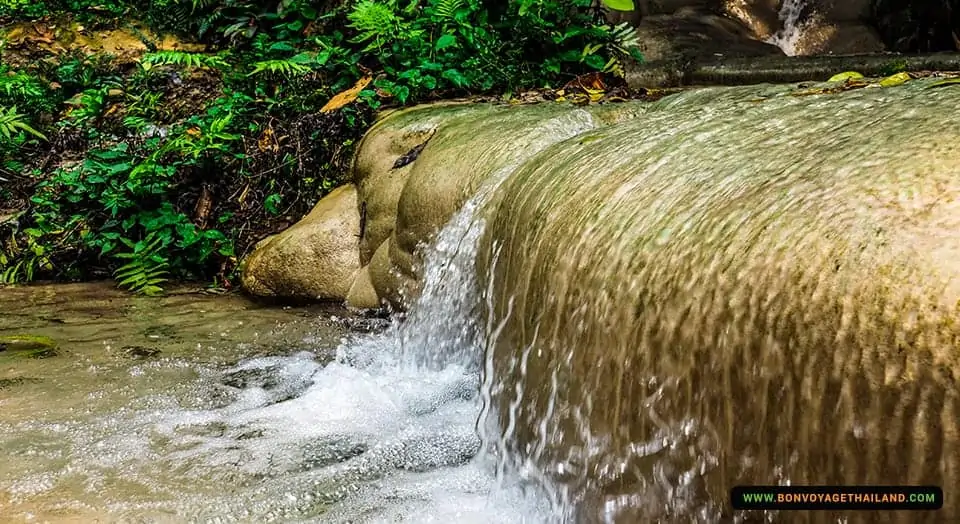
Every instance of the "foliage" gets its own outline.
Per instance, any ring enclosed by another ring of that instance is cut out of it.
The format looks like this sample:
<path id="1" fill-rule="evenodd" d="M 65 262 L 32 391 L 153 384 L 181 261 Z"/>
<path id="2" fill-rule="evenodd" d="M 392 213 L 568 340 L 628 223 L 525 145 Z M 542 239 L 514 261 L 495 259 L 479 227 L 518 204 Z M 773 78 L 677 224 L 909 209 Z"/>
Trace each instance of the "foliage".
<path id="1" fill-rule="evenodd" d="M 0 139 L 7 141 L 12 141 L 19 135 L 24 132 L 28 133 L 45 140 L 45 136 L 27 124 L 24 120 L 24 115 L 19 113 L 16 106 L 6 108 L 0 107 Z"/>
<path id="2" fill-rule="evenodd" d="M 119 238 L 134 251 L 115 254 L 116 258 L 131 261 L 118 268 L 114 273 L 118 286 L 149 296 L 161 295 L 163 290 L 159 285 L 167 281 L 166 276 L 170 273 L 166 270 L 169 265 L 167 258 L 160 253 L 164 246 L 162 238 L 152 232 L 139 242 L 135 243 L 125 238 Z"/>
<path id="3" fill-rule="evenodd" d="M 95 14 L 99 24 L 121 25 L 124 17 L 143 19 L 155 30 L 176 30 L 209 46 L 205 53 L 150 48 L 136 63 L 126 65 L 107 56 L 68 52 L 15 70 L 0 64 L 0 179 L 16 182 L 0 188 L 0 197 L 20 212 L 18 220 L 0 225 L 0 283 L 29 281 L 38 278 L 93 278 L 112 276 L 124 289 L 157 295 L 167 279 L 206 279 L 225 286 L 235 279 L 236 263 L 261 238 L 291 224 L 343 179 L 353 147 L 382 104 L 405 104 L 451 95 L 516 92 L 523 89 L 561 85 L 578 74 L 600 70 L 622 75 L 622 59 L 637 54 L 636 33 L 628 26 L 606 26 L 601 9 L 590 0 L 349 0 L 342 2 L 299 0 L 152 0 L 146 3 L 117 0 L 47 0 L 43 2 L 0 1 L 0 15 L 25 19 L 62 14 L 83 18 Z"/>

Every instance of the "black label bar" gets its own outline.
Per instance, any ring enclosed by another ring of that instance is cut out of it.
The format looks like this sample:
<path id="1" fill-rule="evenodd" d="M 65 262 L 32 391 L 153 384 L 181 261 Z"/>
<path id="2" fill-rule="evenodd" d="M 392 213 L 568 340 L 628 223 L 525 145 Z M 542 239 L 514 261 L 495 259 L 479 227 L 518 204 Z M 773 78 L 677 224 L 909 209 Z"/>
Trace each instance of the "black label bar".
<path id="1" fill-rule="evenodd" d="M 943 492 L 940 487 L 930 486 L 736 486 L 731 491 L 731 500 L 733 508 L 739 510 L 939 510 L 943 504 Z"/>

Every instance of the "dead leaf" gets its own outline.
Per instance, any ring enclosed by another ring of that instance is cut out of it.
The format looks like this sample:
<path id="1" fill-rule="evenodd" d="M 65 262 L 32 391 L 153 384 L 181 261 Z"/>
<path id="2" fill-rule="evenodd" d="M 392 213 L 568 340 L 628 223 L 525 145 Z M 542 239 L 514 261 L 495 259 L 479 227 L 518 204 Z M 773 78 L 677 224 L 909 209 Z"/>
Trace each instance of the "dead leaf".
<path id="1" fill-rule="evenodd" d="M 250 186 L 249 184 L 244 187 L 244 188 L 240 195 L 237 199 L 238 204 L 242 206 L 245 202 L 250 190 Z"/>
<path id="2" fill-rule="evenodd" d="M 427 144 L 433 137 L 437 133 L 435 128 L 428 137 L 424 141 L 396 160 L 392 168 L 393 169 L 398 169 L 407 165 L 416 160 Z"/>
<path id="3" fill-rule="evenodd" d="M 603 74 L 599 72 L 595 72 L 582 75 L 579 76 L 569 82 L 564 86 L 564 90 L 603 91 L 607 89 L 604 79 Z"/>
<path id="4" fill-rule="evenodd" d="M 202 193 L 196 205 L 194 215 L 194 219 L 201 228 L 205 228 L 211 211 L 213 206 L 213 198 L 212 193 L 207 185 L 204 185 L 202 189 Z"/>
<path id="5" fill-rule="evenodd" d="M 278 145 L 274 139 L 274 132 L 272 127 L 267 127 L 258 140 L 258 149 L 262 152 L 266 152 L 271 150 L 275 152 L 279 149 Z"/>
<path id="6" fill-rule="evenodd" d="M 193 127 L 188 129 L 184 132 L 189 135 L 193 137 L 198 137 L 201 135 L 201 131 L 198 127 Z"/>
<path id="7" fill-rule="evenodd" d="M 320 110 L 321 113 L 328 113 L 339 109 L 355 100 L 359 94 L 372 80 L 372 76 L 367 75 L 362 78 L 350 89 L 340 92 L 324 105 Z"/>

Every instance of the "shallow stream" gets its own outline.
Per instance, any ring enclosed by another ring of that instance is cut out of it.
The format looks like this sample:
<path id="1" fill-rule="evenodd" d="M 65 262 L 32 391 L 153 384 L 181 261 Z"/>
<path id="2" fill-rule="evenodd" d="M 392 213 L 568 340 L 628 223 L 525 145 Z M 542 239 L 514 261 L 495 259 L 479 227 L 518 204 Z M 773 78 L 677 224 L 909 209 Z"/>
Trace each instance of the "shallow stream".
<path id="1" fill-rule="evenodd" d="M 493 458 L 481 452 L 476 423 L 480 408 L 476 352 L 468 358 L 470 336 L 444 336 L 450 330 L 469 329 L 465 318 L 447 316 L 444 322 L 412 318 L 403 327 L 333 309 L 262 307 L 236 295 L 215 296 L 179 289 L 160 299 L 131 297 L 103 283 L 0 288 L 0 337 L 23 334 L 52 337 L 58 344 L 57 355 L 34 359 L 0 351 L 0 522 L 528 522 L 545 520 L 538 502 L 496 476 Z M 455 259 L 434 267 L 433 274 L 450 275 Z M 450 307 L 450 295 L 437 307 Z M 438 328 L 426 333 L 421 330 L 426 324 Z"/>

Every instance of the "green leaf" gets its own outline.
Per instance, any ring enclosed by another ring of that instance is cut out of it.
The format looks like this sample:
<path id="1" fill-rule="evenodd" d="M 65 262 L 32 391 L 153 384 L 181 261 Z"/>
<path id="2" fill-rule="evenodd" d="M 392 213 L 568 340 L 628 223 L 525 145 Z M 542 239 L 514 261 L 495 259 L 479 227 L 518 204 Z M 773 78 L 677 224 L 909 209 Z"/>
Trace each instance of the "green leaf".
<path id="1" fill-rule="evenodd" d="M 880 80 L 879 85 L 882 87 L 892 87 L 901 85 L 911 80 L 911 78 L 909 74 L 905 72 L 901 72 L 896 74 L 892 75 Z"/>
<path id="2" fill-rule="evenodd" d="M 435 50 L 439 51 L 449 47 L 458 47 L 457 39 L 455 35 L 448 34 L 444 34 L 438 38 L 435 44 Z"/>
<path id="3" fill-rule="evenodd" d="M 281 201 L 281 195 L 274 193 L 266 197 L 264 201 L 264 208 L 270 213 L 275 215 L 279 213 L 278 207 Z"/>
<path id="4" fill-rule="evenodd" d="M 952 85 L 960 85 L 960 78 L 952 78 L 948 79 L 942 80 L 930 85 L 929 88 L 937 88 Z"/>
<path id="5" fill-rule="evenodd" d="M 602 0 L 603 4 L 607 7 L 612 10 L 619 11 L 633 11 L 635 7 L 633 0 Z"/>
<path id="6" fill-rule="evenodd" d="M 843 72 L 832 76 L 827 82 L 845 82 L 849 80 L 857 80 L 865 78 L 863 75 L 857 72 L 853 71 L 849 71 L 847 72 Z"/>
<path id="7" fill-rule="evenodd" d="M 591 54 L 584 57 L 584 62 L 590 67 L 596 70 L 603 70 L 606 64 L 606 60 L 602 56 L 595 54 Z"/>
<path id="8" fill-rule="evenodd" d="M 468 85 L 469 81 L 462 73 L 455 69 L 447 69 L 440 75 L 445 79 L 449 81 L 458 87 L 464 87 Z"/>

